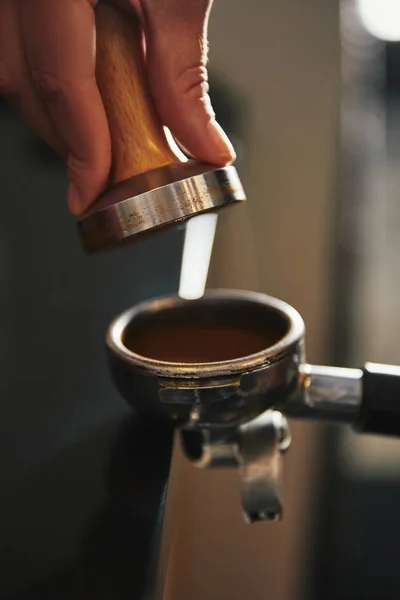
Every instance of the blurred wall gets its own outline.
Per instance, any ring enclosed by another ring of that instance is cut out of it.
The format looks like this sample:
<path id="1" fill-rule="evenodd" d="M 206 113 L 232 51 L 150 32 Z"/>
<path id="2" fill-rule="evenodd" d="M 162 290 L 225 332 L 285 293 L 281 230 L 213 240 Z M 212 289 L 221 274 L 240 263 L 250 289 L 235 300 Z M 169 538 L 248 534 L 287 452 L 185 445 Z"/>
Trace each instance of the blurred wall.
<path id="1" fill-rule="evenodd" d="M 302 0 L 253 0 L 247 3 L 236 0 L 216 0 L 211 19 L 211 64 L 232 87 L 241 91 L 249 109 L 245 151 L 240 171 L 250 201 L 246 211 L 227 212 L 220 221 L 211 281 L 213 286 L 257 289 L 288 301 L 301 312 L 306 322 L 308 360 L 326 364 L 330 358 L 331 287 L 333 264 L 333 235 L 336 157 L 339 120 L 339 40 L 338 5 L 336 1 Z M 229 472 L 201 472 L 182 462 L 178 531 L 170 582 L 169 598 L 197 600 L 265 600 L 296 600 L 302 597 L 302 585 L 313 522 L 313 510 L 319 494 L 313 487 L 321 427 L 292 423 L 293 443 L 285 461 L 285 515 L 282 524 L 268 523 L 249 526 L 242 523 L 237 476 Z"/>

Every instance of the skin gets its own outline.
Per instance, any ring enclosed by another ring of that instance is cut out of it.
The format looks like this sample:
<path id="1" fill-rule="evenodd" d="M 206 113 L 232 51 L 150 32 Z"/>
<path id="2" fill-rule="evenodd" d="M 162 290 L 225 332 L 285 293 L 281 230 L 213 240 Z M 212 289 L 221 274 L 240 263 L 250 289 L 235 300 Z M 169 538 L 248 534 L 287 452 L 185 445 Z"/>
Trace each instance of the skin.
<path id="1" fill-rule="evenodd" d="M 34 131 L 67 161 L 69 179 L 68 204 L 71 213 L 78 215 L 84 212 L 106 185 L 111 165 L 110 138 L 106 116 L 95 78 L 95 25 L 94 10 L 98 0 L 0 0 L 0 93 L 14 104 Z M 161 119 L 184 149 L 192 156 L 202 161 L 222 165 L 230 164 L 236 156 L 227 137 L 215 119 L 208 94 L 207 73 L 207 29 L 212 0 L 113 0 L 124 10 L 136 10 L 141 18 L 145 36 L 149 82 Z"/>

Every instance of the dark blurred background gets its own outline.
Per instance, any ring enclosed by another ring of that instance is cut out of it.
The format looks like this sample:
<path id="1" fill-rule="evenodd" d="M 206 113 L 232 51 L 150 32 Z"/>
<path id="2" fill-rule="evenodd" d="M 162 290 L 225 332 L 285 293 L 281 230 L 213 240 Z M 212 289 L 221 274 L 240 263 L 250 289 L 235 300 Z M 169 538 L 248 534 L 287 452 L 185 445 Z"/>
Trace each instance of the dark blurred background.
<path id="1" fill-rule="evenodd" d="M 399 242 L 400 226 L 399 162 L 400 150 L 400 8 L 399 2 L 366 0 L 343 0 L 341 5 L 342 91 L 340 186 L 338 195 L 336 297 L 333 358 L 336 364 L 361 365 L 366 361 L 400 364 L 398 299 L 400 294 Z M 339 429 L 327 431 L 320 476 L 321 502 L 314 552 L 311 597 L 315 599 L 373 600 L 398 598 L 400 591 L 400 574 L 398 568 L 398 545 L 400 537 L 400 518 L 398 508 L 400 500 L 400 449 L 397 440 L 387 440 L 366 436 L 358 437 L 348 430 Z"/>
<path id="2" fill-rule="evenodd" d="M 64 165 L 34 137 L 6 103 L 0 103 L 0 168 L 2 205 L 0 263 L 2 317 L 0 353 L 0 600 L 91 597 L 95 599 L 147 598 L 147 576 L 153 527 L 167 474 L 171 442 L 169 433 L 138 422 L 110 384 L 102 341 L 111 318 L 139 300 L 177 291 L 184 231 L 169 231 L 113 253 L 87 258 L 81 250 L 65 203 L 66 181 Z M 306 321 L 308 358 L 312 363 L 360 366 L 365 360 L 400 364 L 398 298 L 400 294 L 399 240 L 400 88 L 400 6 L 397 0 L 250 0 L 216 0 L 211 20 L 211 88 L 216 113 L 238 149 L 238 167 L 250 201 L 245 216 L 227 213 L 219 223 L 209 285 L 255 289 L 283 298 L 298 308 Z M 243 524 L 235 473 L 200 472 L 181 460 L 179 500 L 175 520 L 177 540 L 173 550 L 168 598 L 198 600 L 339 600 L 398 600 L 400 589 L 397 545 L 400 538 L 400 452 L 398 442 L 356 435 L 348 429 L 293 422 L 293 446 L 285 461 L 285 517 L 283 523 Z M 147 456 L 151 461 L 138 469 L 137 457 Z"/>

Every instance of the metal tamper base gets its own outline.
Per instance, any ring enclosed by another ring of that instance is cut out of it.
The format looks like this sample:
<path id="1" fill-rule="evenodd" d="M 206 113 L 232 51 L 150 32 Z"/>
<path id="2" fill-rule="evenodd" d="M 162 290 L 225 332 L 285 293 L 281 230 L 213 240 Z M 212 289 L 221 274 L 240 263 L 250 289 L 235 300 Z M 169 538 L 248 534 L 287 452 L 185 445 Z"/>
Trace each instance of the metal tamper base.
<path id="1" fill-rule="evenodd" d="M 112 248 L 133 240 L 138 236 L 178 223 L 205 212 L 217 210 L 234 203 L 246 201 L 246 197 L 237 172 L 233 166 L 217 167 L 193 161 L 174 163 L 137 175 L 114 185 L 106 191 L 78 221 L 78 231 L 83 248 L 89 254 Z"/>

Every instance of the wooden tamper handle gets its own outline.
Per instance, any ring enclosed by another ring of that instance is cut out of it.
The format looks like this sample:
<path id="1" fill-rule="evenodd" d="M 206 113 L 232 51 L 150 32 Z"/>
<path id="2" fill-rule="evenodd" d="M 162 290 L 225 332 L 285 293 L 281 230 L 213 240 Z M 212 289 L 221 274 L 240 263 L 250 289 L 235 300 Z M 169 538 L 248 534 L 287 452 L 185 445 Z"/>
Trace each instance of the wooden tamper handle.
<path id="1" fill-rule="evenodd" d="M 104 104 L 109 124 L 112 147 L 112 167 L 109 185 L 77 223 L 80 240 L 87 253 L 94 253 L 132 241 L 138 236 L 178 223 L 208 211 L 214 211 L 231 204 L 244 201 L 246 197 L 234 166 L 218 167 L 192 160 L 184 161 L 176 156 L 169 144 L 149 89 L 142 43 L 142 33 L 138 17 L 101 1 L 96 9 L 97 41 L 97 57 L 96 78 Z"/>
<path id="2" fill-rule="evenodd" d="M 147 79 L 142 40 L 142 30 L 138 16 L 124 11 L 107 3 L 100 2 L 96 9 L 97 52 L 96 77 L 107 115 L 110 130 L 112 149 L 112 166 L 110 182 L 117 183 L 139 174 L 173 163 L 179 162 L 168 143 L 150 91 Z"/>

